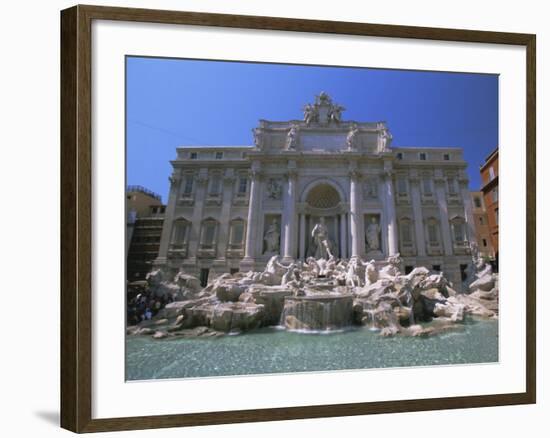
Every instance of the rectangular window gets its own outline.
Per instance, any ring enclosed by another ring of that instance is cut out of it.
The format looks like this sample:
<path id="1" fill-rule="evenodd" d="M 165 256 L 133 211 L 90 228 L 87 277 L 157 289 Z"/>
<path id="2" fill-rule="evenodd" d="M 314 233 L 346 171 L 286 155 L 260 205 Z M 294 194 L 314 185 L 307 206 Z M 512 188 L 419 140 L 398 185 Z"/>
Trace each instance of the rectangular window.
<path id="1" fill-rule="evenodd" d="M 461 242 L 465 241 L 464 224 L 460 223 L 455 223 L 453 226 L 455 241 L 456 242 Z"/>
<path id="2" fill-rule="evenodd" d="M 443 158 L 445 161 L 449 161 L 450 160 L 450 156 L 449 154 L 445 154 L 444 153 Z"/>
<path id="3" fill-rule="evenodd" d="M 247 191 L 247 187 L 248 181 L 247 177 L 240 177 L 239 180 L 238 193 L 241 194 L 245 194 Z"/>
<path id="4" fill-rule="evenodd" d="M 414 267 L 410 265 L 406 265 L 405 268 L 405 275 L 409 274 L 410 273 L 411 273 L 414 268 Z"/>
<path id="5" fill-rule="evenodd" d="M 185 195 L 189 195 L 192 194 L 193 188 L 193 175 L 187 175 L 185 176 L 184 185 L 184 193 Z"/>
<path id="6" fill-rule="evenodd" d="M 398 177 L 397 182 L 398 190 L 398 194 L 401 195 L 406 195 L 407 193 L 407 183 L 405 178 L 403 177 Z"/>
<path id="7" fill-rule="evenodd" d="M 202 287 L 206 287 L 208 283 L 209 271 L 209 269 L 207 268 L 202 268 L 200 271 L 200 283 Z"/>
<path id="8" fill-rule="evenodd" d="M 217 160 L 221 160 L 223 157 L 223 152 L 216 152 L 215 155 L 215 159 Z"/>
<path id="9" fill-rule="evenodd" d="M 479 224 L 481 225 L 485 224 L 484 223 L 483 217 L 479 217 Z"/>
<path id="10" fill-rule="evenodd" d="M 466 264 L 460 264 L 461 277 L 461 281 L 465 281 L 467 279 L 468 275 L 467 271 L 468 265 Z"/>
<path id="11" fill-rule="evenodd" d="M 205 225 L 204 232 L 203 245 L 208 246 L 212 246 L 214 243 L 216 224 L 214 223 L 208 223 L 206 224 Z"/>
<path id="12" fill-rule="evenodd" d="M 432 269 L 435 271 L 441 272 L 441 265 L 437 264 L 433 265 L 432 264 Z"/>
<path id="13" fill-rule="evenodd" d="M 429 224 L 428 227 L 428 236 L 430 243 L 434 244 L 438 242 L 437 231 L 437 225 L 435 224 Z"/>
<path id="14" fill-rule="evenodd" d="M 492 197 L 492 201 L 495 203 L 498 202 L 498 189 L 496 186 L 492 191 L 491 193 Z"/>
<path id="15" fill-rule="evenodd" d="M 173 241 L 173 243 L 178 244 L 183 244 L 185 241 L 186 234 L 187 228 L 187 224 L 185 223 L 178 223 L 176 222 L 174 230 Z"/>
<path id="16" fill-rule="evenodd" d="M 402 160 L 403 158 L 403 153 L 400 152 L 396 154 L 396 158 L 399 160 Z"/>
<path id="17" fill-rule="evenodd" d="M 215 173 L 212 177 L 210 185 L 210 189 L 209 194 L 212 195 L 219 195 L 221 190 L 221 175 Z"/>
<path id="18" fill-rule="evenodd" d="M 487 247 L 487 241 L 486 239 L 482 239 L 482 243 L 483 247 Z"/>
<path id="19" fill-rule="evenodd" d="M 409 223 L 403 223 L 402 226 L 402 236 L 403 242 L 408 243 L 410 243 L 412 240 L 410 225 Z"/>
<path id="20" fill-rule="evenodd" d="M 428 158 L 427 157 L 426 153 L 420 153 L 419 155 L 419 159 L 423 161 L 424 161 Z"/>
<path id="21" fill-rule="evenodd" d="M 481 203 L 481 199 L 478 197 L 474 197 L 474 204 L 476 208 L 480 208 L 482 207 Z"/>
<path id="22" fill-rule="evenodd" d="M 191 152 L 190 155 L 190 159 L 193 159 L 191 160 L 197 159 L 198 155 L 196 152 Z"/>
<path id="23" fill-rule="evenodd" d="M 490 180 L 493 180 L 495 177 L 495 172 L 493 167 L 491 167 L 490 166 L 489 171 Z"/>
<path id="24" fill-rule="evenodd" d="M 452 178 L 448 180 L 448 188 L 449 194 L 453 195 L 457 194 L 457 184 L 456 179 Z"/>
<path id="25" fill-rule="evenodd" d="M 425 195 L 430 195 L 432 194 L 432 190 L 431 179 L 428 177 L 424 177 L 422 181 L 423 185 L 423 191 Z"/>
<path id="26" fill-rule="evenodd" d="M 236 245 L 242 244 L 244 235 L 244 223 L 242 222 L 235 222 L 233 225 L 232 229 L 231 240 L 231 244 Z"/>

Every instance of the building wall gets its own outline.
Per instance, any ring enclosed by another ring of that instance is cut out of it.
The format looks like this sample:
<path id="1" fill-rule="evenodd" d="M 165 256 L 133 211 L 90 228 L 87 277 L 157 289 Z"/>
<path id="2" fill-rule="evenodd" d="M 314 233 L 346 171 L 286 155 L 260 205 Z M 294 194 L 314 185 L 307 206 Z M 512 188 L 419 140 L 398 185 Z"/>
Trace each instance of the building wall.
<path id="1" fill-rule="evenodd" d="M 128 186 L 126 192 L 126 208 L 128 213 L 133 212 L 135 217 L 149 216 L 151 206 L 162 206 L 161 196 L 141 186 Z"/>
<path id="2" fill-rule="evenodd" d="M 391 146 L 391 136 L 385 122 L 330 121 L 328 116 L 336 107 L 328 97 L 319 95 L 314 105 L 318 110 L 316 120 L 274 122 L 262 120 L 254 131 L 255 145 L 239 147 L 189 147 L 177 149 L 177 157 L 172 163 L 171 185 L 158 257 L 155 263 L 176 270 L 181 268 L 206 282 L 206 277 L 237 270 L 262 270 L 273 254 L 282 255 L 283 262 L 312 256 L 313 245 L 311 236 L 313 225 L 324 216 L 335 256 L 349 258 L 382 259 L 400 252 L 407 269 L 421 265 L 444 271 L 459 290 L 465 268 L 471 260 L 470 241 L 477 238 L 462 148 L 400 148 Z M 378 225 L 379 249 L 366 244 L 366 230 L 376 230 Z"/>
<path id="3" fill-rule="evenodd" d="M 498 257 L 499 245 L 498 205 L 498 149 L 497 149 L 488 156 L 484 165 L 480 168 L 480 172 L 482 180 L 482 190 L 487 214 L 492 246 L 496 257 Z"/>
<path id="4" fill-rule="evenodd" d="M 471 192 L 472 197 L 473 213 L 476 226 L 476 239 L 480 253 L 485 257 L 494 258 L 495 252 L 492 243 L 491 232 L 488 220 L 488 216 L 486 210 L 483 192 L 479 191 Z"/>
<path id="5" fill-rule="evenodd" d="M 150 208 L 148 215 L 143 215 L 135 220 L 128 251 L 127 262 L 127 280 L 131 282 L 136 281 L 144 280 L 146 275 L 152 268 L 154 260 L 157 258 L 159 250 L 161 237 L 164 221 L 164 210 L 163 206 L 155 206 Z"/>
<path id="6" fill-rule="evenodd" d="M 157 258 L 159 249 L 164 219 L 165 206 L 161 204 L 161 196 L 141 186 L 128 186 L 126 194 L 127 228 L 126 238 L 127 258 L 126 268 L 128 281 L 136 281 L 143 280 L 146 274 L 151 270 L 153 261 Z"/>

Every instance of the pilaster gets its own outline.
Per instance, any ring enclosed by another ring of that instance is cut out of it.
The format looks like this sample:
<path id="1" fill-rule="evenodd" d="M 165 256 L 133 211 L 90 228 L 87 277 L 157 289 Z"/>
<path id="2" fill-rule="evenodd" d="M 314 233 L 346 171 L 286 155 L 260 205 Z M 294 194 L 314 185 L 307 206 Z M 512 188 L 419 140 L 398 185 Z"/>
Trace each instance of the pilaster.
<path id="1" fill-rule="evenodd" d="M 260 179 L 261 175 L 260 170 L 260 163 L 257 161 L 253 161 L 250 172 L 250 194 L 248 215 L 247 222 L 247 228 L 245 246 L 245 256 L 242 261 L 243 265 L 248 265 L 253 262 L 256 256 L 255 245 L 255 239 L 257 232 L 257 228 L 258 212 L 260 204 Z"/>
<path id="2" fill-rule="evenodd" d="M 420 180 L 415 171 L 410 177 L 412 203 L 415 229 L 416 251 L 417 255 L 422 257 L 426 255 L 426 244 L 424 232 L 424 227 L 422 210 L 420 188 Z"/>
<path id="3" fill-rule="evenodd" d="M 161 265 L 166 263 L 168 258 L 168 251 L 170 243 L 175 212 L 179 195 L 181 182 L 181 175 L 179 171 L 175 171 L 169 178 L 170 184 L 168 203 L 165 213 L 165 217 L 162 230 L 159 251 L 155 264 Z"/>
<path id="4" fill-rule="evenodd" d="M 225 172 L 223 178 L 223 185 L 222 206 L 220 220 L 220 229 L 218 239 L 218 258 L 225 259 L 226 255 L 227 246 L 229 242 L 229 229 L 231 209 L 233 197 L 233 191 L 236 179 L 234 169 L 229 168 Z"/>
<path id="5" fill-rule="evenodd" d="M 350 226 L 351 248 L 351 257 L 363 257 L 365 249 L 364 220 L 362 205 L 362 198 L 361 175 L 357 169 L 356 163 L 352 162 L 349 167 L 350 185 Z"/>
<path id="6" fill-rule="evenodd" d="M 440 171 L 436 173 L 434 180 L 436 196 L 440 217 L 440 224 L 444 250 L 445 255 L 453 255 L 452 241 L 447 202 L 445 188 L 446 180 Z"/>
<path id="7" fill-rule="evenodd" d="M 296 210 L 296 190 L 297 168 L 295 161 L 292 160 L 288 162 L 287 178 L 283 200 L 283 222 L 284 236 L 283 261 L 287 262 L 293 260 L 296 256 L 296 219 L 297 215 Z"/>
<path id="8" fill-rule="evenodd" d="M 384 164 L 384 192 L 383 200 L 386 217 L 388 241 L 388 248 L 389 256 L 395 255 L 399 252 L 398 248 L 397 227 L 394 192 L 393 185 L 393 169 L 390 161 L 386 161 Z"/>

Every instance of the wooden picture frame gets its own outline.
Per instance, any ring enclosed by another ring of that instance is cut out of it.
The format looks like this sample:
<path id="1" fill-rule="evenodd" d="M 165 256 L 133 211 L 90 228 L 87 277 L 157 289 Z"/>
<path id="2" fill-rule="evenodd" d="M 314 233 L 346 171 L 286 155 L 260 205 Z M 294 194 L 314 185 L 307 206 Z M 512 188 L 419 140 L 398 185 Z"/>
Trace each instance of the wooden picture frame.
<path id="1" fill-rule="evenodd" d="M 373 24 L 266 17 L 89 6 L 76 6 L 61 12 L 61 426 L 75 432 L 91 432 L 265 421 L 448 409 L 536 403 L 536 237 L 535 233 L 536 199 L 535 142 L 536 80 L 535 75 L 536 35 L 525 34 Z M 92 110 L 91 74 L 92 68 L 92 24 L 93 20 L 107 20 L 301 32 L 496 44 L 525 46 L 526 50 L 526 69 L 527 87 L 525 91 L 526 107 L 527 182 L 526 291 L 526 391 L 521 393 L 374 402 L 186 414 L 92 419 L 92 258 L 91 254 L 92 240 L 92 158 L 91 154 Z"/>

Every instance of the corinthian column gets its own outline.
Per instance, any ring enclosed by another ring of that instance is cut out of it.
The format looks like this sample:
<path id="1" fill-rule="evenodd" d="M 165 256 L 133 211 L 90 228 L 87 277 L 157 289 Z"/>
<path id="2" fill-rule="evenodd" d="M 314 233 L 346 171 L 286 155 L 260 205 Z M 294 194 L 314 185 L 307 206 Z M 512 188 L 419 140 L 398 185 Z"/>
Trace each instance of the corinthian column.
<path id="1" fill-rule="evenodd" d="M 441 226 L 441 231 L 445 255 L 453 255 L 453 250 L 450 225 L 449 220 L 448 208 L 445 189 L 445 179 L 438 173 L 435 180 L 437 204 L 439 209 Z"/>
<path id="2" fill-rule="evenodd" d="M 300 259 L 305 260 L 305 254 L 306 234 L 305 236 L 306 230 L 306 220 L 305 213 L 303 210 L 300 214 L 300 236 L 299 257 Z"/>
<path id="3" fill-rule="evenodd" d="M 229 229 L 231 206 L 233 195 L 235 178 L 234 169 L 226 169 L 223 179 L 223 186 L 222 207 L 220 221 L 220 231 L 218 237 L 218 242 L 219 252 L 218 257 L 224 259 L 226 256 L 226 252 L 229 241 Z"/>
<path id="4" fill-rule="evenodd" d="M 259 162 L 253 162 L 250 174 L 250 189 L 249 206 L 247 222 L 247 228 L 245 246 L 245 255 L 243 261 L 245 263 L 249 263 L 253 262 L 256 256 L 255 247 L 255 238 L 257 234 L 257 226 L 258 212 L 260 205 L 260 167 Z"/>
<path id="5" fill-rule="evenodd" d="M 181 180 L 180 173 L 175 171 L 169 178 L 170 184 L 170 189 L 167 208 L 166 208 L 159 250 L 155 264 L 161 265 L 166 263 L 172 231 L 174 217 L 178 199 Z"/>
<path id="6" fill-rule="evenodd" d="M 288 164 L 289 169 L 287 177 L 286 189 L 284 193 L 283 204 L 283 224 L 284 236 L 283 261 L 287 262 L 293 260 L 295 256 L 296 251 L 296 183 L 297 173 L 295 163 L 291 162 Z"/>
<path id="7" fill-rule="evenodd" d="M 465 217 L 467 226 L 467 231 L 468 235 L 467 238 L 469 242 L 476 242 L 476 237 L 474 217 L 473 212 L 472 201 L 468 185 L 469 181 L 464 175 L 460 180 L 461 190 L 463 202 L 464 210 Z"/>
<path id="8" fill-rule="evenodd" d="M 341 213 L 340 216 L 340 244 L 341 252 L 340 257 L 343 258 L 347 258 L 347 236 L 346 217 L 346 213 Z"/>
<path id="9" fill-rule="evenodd" d="M 351 257 L 363 257 L 365 245 L 364 242 L 364 222 L 362 206 L 361 180 L 361 176 L 353 166 L 350 170 L 350 224 L 351 246 Z"/>
<path id="10" fill-rule="evenodd" d="M 196 261 L 197 253 L 198 253 L 201 228 L 203 216 L 204 203 L 206 196 L 208 177 L 208 169 L 200 169 L 199 173 L 196 179 L 197 186 L 195 196 L 194 206 L 192 218 L 192 227 L 189 239 L 189 256 L 191 260 Z"/>
<path id="11" fill-rule="evenodd" d="M 419 185 L 420 183 L 419 179 L 417 175 L 412 175 L 410 180 L 411 184 L 411 193 L 413 212 L 415 229 L 416 245 L 416 251 L 418 256 L 426 256 L 426 244 L 424 234 L 424 230 L 422 210 L 421 201 L 420 189 Z"/>
<path id="12" fill-rule="evenodd" d="M 397 227 L 394 194 L 393 185 L 393 173 L 392 169 L 385 165 L 384 186 L 383 200 L 384 204 L 386 217 L 388 249 L 389 257 L 398 253 Z"/>

